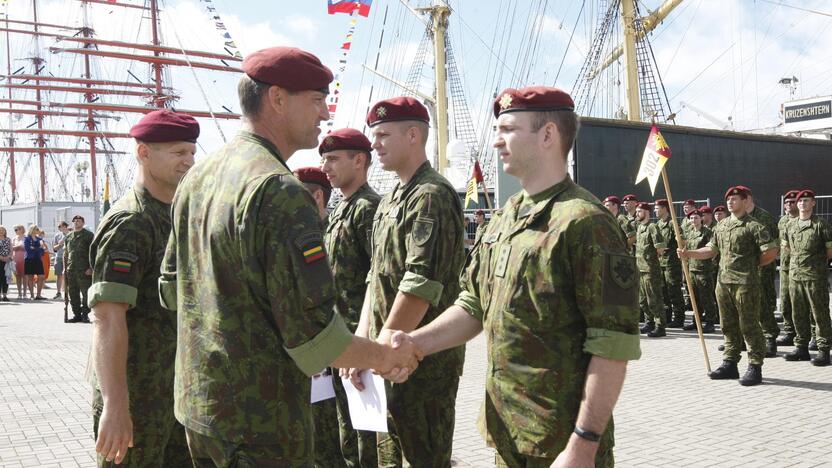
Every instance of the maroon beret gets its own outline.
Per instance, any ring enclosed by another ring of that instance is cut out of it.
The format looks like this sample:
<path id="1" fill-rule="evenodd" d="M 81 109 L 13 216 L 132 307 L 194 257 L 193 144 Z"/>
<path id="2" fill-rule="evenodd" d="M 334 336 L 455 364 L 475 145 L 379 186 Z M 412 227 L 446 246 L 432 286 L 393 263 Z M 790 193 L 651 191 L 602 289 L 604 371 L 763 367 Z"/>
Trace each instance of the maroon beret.
<path id="1" fill-rule="evenodd" d="M 796 199 L 798 195 L 800 192 L 800 190 L 790 190 L 784 194 L 784 200 L 792 199 Z"/>
<path id="2" fill-rule="evenodd" d="M 483 210 L 480 209 L 475 212 L 475 215 L 483 215 L 484 217 L 485 213 Z"/>
<path id="3" fill-rule="evenodd" d="M 621 204 L 621 200 L 616 196 L 612 195 L 611 196 L 607 196 L 603 201 L 604 203 L 611 202 L 616 204 L 619 205 Z"/>
<path id="4" fill-rule="evenodd" d="M 658 206 L 662 206 L 666 208 L 669 208 L 669 204 L 667 199 L 659 199 L 655 201 L 655 205 Z"/>
<path id="5" fill-rule="evenodd" d="M 729 187 L 724 196 L 726 200 L 733 195 L 738 195 L 742 197 L 742 198 L 746 198 L 750 194 L 747 188 L 748 187 L 740 186 Z"/>
<path id="6" fill-rule="evenodd" d="M 537 111 L 541 112 L 552 111 L 574 111 L 574 103 L 570 95 L 564 91 L 558 88 L 542 86 L 532 86 L 519 89 L 509 88 L 505 89 L 498 95 L 493 104 L 493 111 L 495 118 L 504 112 L 527 111 Z"/>
<path id="7" fill-rule="evenodd" d="M 263 83 L 280 86 L 290 91 L 297 91 L 316 90 L 327 93 L 329 85 L 333 79 L 333 74 L 316 56 L 299 48 L 289 47 L 273 47 L 260 50 L 248 55 L 242 63 L 242 69 L 250 78 Z"/>
<path id="8" fill-rule="evenodd" d="M 702 211 L 698 209 L 692 211 L 685 217 L 689 218 L 693 215 L 697 215 L 701 217 L 702 215 Z"/>
<path id="9" fill-rule="evenodd" d="M 725 206 L 723 205 L 719 205 L 713 209 L 714 213 L 719 212 L 726 212 L 727 210 Z"/>
<path id="10" fill-rule="evenodd" d="M 187 114 L 172 111 L 165 109 L 161 109 L 147 114 L 136 124 L 129 130 L 129 135 L 134 138 L 141 141 L 151 143 L 162 143 L 178 141 L 196 142 L 200 132 L 200 128 L 198 122 L 191 116 Z"/>
<path id="11" fill-rule="evenodd" d="M 650 205 L 649 203 L 645 202 L 641 202 L 637 205 L 637 209 L 640 209 L 649 211 L 651 210 Z"/>
<path id="12" fill-rule="evenodd" d="M 319 154 L 323 154 L 327 152 L 342 150 L 350 150 L 363 151 L 368 153 L 372 152 L 371 144 L 368 138 L 361 132 L 355 129 L 349 128 L 344 128 L 333 131 L 326 136 L 320 144 L 318 148 Z"/>
<path id="13" fill-rule="evenodd" d="M 320 185 L 323 188 L 328 191 L 332 190 L 331 184 L 323 171 L 317 167 L 302 167 L 304 168 L 299 168 L 294 171 L 295 176 L 302 182 L 307 183 L 311 183 Z"/>
<path id="14" fill-rule="evenodd" d="M 813 190 L 809 189 L 806 189 L 802 190 L 797 194 L 796 199 L 799 200 L 802 198 L 815 198 L 815 193 Z"/>
<path id="15" fill-rule="evenodd" d="M 686 201 L 685 199 L 684 205 L 695 206 L 696 204 L 695 200 L 691 199 L 687 199 Z"/>
<path id="16" fill-rule="evenodd" d="M 427 108 L 415 98 L 402 96 L 380 101 L 373 105 L 368 114 L 366 121 L 367 125 L 371 127 L 384 122 L 395 121 L 421 121 L 427 123 L 430 121 Z"/>
<path id="17" fill-rule="evenodd" d="M 713 212 L 712 208 L 710 206 L 706 205 L 703 206 L 699 208 L 699 210 L 702 214 L 712 214 Z"/>
<path id="18" fill-rule="evenodd" d="M 632 201 L 638 201 L 638 198 L 633 194 L 628 194 L 623 197 L 623 202 Z"/>
<path id="19" fill-rule="evenodd" d="M 752 196 L 752 192 L 751 189 L 743 185 L 737 185 L 736 188 L 745 191 L 747 196 Z"/>

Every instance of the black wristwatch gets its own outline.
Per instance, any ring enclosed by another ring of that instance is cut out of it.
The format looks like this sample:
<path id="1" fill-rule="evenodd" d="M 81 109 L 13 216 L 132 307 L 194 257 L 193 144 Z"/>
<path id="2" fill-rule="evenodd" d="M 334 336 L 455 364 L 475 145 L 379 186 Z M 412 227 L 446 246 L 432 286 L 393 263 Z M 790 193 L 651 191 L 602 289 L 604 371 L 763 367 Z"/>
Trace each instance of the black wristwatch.
<path id="1" fill-rule="evenodd" d="M 585 430 L 577 426 L 576 425 L 573 432 L 580 437 L 588 441 L 597 442 L 601 439 L 601 435 L 591 431 Z"/>

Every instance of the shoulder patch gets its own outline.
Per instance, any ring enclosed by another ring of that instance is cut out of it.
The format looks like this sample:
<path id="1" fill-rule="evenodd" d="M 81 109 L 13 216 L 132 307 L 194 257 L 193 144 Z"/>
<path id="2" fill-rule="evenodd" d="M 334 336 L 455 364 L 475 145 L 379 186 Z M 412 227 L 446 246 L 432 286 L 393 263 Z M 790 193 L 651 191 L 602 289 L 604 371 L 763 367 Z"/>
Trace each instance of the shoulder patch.
<path id="1" fill-rule="evenodd" d="M 635 262 L 635 257 L 625 254 L 614 254 L 605 252 L 604 270 L 603 275 L 603 303 L 607 305 L 637 306 L 638 300 L 638 285 L 639 274 Z"/>
<path id="2" fill-rule="evenodd" d="M 322 234 L 318 231 L 310 231 L 298 237 L 295 241 L 295 245 L 299 249 L 306 264 L 314 263 L 326 257 L 326 252 L 324 248 Z"/>
<path id="3" fill-rule="evenodd" d="M 434 220 L 423 217 L 417 217 L 413 224 L 412 231 L 413 240 L 416 245 L 423 246 L 431 238 L 434 225 Z"/>

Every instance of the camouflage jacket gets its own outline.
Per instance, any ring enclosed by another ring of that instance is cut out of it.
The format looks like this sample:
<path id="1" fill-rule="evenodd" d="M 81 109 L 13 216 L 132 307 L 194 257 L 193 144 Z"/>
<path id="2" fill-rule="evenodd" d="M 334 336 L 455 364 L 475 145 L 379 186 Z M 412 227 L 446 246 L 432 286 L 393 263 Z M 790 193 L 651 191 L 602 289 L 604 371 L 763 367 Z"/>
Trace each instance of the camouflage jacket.
<path id="1" fill-rule="evenodd" d="M 695 250 L 704 247 L 709 243 L 713 233 L 709 228 L 703 225 L 701 230 L 697 230 L 692 223 L 685 232 L 686 248 L 690 250 Z M 707 273 L 711 272 L 714 262 L 710 259 L 696 259 L 692 258 L 688 260 L 689 270 L 693 272 Z"/>
<path id="2" fill-rule="evenodd" d="M 358 324 L 366 290 L 366 280 L 370 265 L 372 250 L 372 233 L 373 219 L 380 200 L 379 195 L 366 183 L 348 198 L 342 200 L 329 216 L 325 235 L 325 239 L 329 260 L 335 283 L 337 296 L 336 309 L 346 321 L 349 329 L 354 333 Z"/>
<path id="3" fill-rule="evenodd" d="M 624 215 L 619 213 L 616 219 L 624 234 L 627 239 L 631 238 L 636 236 L 637 232 L 637 227 L 628 217 Z"/>
<path id="4" fill-rule="evenodd" d="M 776 242 L 771 238 L 768 230 L 751 216 L 746 214 L 742 218 L 730 217 L 723 220 L 718 224 L 707 246 L 719 254 L 719 264 L 718 281 L 727 284 L 743 284 L 760 285 L 759 264 L 761 253 L 777 246 Z"/>
<path id="5" fill-rule="evenodd" d="M 767 211 L 755 205 L 755 208 L 748 214 L 761 223 L 769 232 L 770 237 L 778 247 L 780 244 L 780 234 L 777 220 Z M 761 268 L 766 269 L 776 270 L 776 262 L 772 262 Z"/>
<path id="6" fill-rule="evenodd" d="M 63 255 L 65 268 L 65 272 L 83 272 L 91 268 L 90 257 L 90 246 L 94 236 L 92 232 L 85 228 L 78 231 L 72 231 L 67 234 L 65 238 L 65 246 Z"/>
<path id="7" fill-rule="evenodd" d="M 396 296 L 399 291 L 414 295 L 430 302 L 428 310 L 419 326 L 423 326 L 433 320 L 452 304 L 459 292 L 459 276 L 465 260 L 463 217 L 459 196 L 449 182 L 425 162 L 405 185 L 398 184 L 392 191 L 383 197 L 376 212 L 373 227 L 373 256 L 368 281 L 370 291 L 370 336 L 375 337 L 384 325 Z M 443 385 L 445 375 L 461 375 L 464 358 L 464 345 L 425 358 L 406 385 Z"/>
<path id="8" fill-rule="evenodd" d="M 828 265 L 827 250 L 832 249 L 832 230 L 828 222 L 816 215 L 807 220 L 795 219 L 789 224 L 787 233 L 784 237 L 784 246 L 788 247 L 790 252 L 789 278 L 797 281 L 818 280 L 827 281 L 828 273 Z"/>
<path id="9" fill-rule="evenodd" d="M 672 266 L 682 265 L 676 251 L 678 247 L 677 238 L 676 240 L 672 220 L 669 216 L 666 220 L 658 219 L 655 223 L 663 240 L 664 240 L 667 246 L 667 249 L 659 258 L 660 267 L 664 268 Z"/>
<path id="10" fill-rule="evenodd" d="M 128 303 L 127 321 L 128 341 L 127 371 L 130 411 L 136 430 L 147 434 L 168 426 L 159 422 L 173 417 L 173 386 L 177 333 L 176 316 L 161 307 L 157 288 L 161 265 L 170 231 L 170 205 L 157 200 L 143 186 L 135 186 L 121 197 L 107 213 L 98 228 L 91 246 L 92 280 L 88 301 L 91 309 L 100 302 Z"/>
<path id="11" fill-rule="evenodd" d="M 639 223 L 636 239 L 635 250 L 636 263 L 639 271 L 646 273 L 660 274 L 660 270 L 657 249 L 666 248 L 666 242 L 661 236 L 655 223 L 650 222 L 648 223 Z"/>
<path id="12" fill-rule="evenodd" d="M 564 448 L 574 428 L 583 394 L 587 368 L 593 354 L 620 361 L 640 358 L 637 302 L 639 273 L 617 222 L 594 195 L 567 179 L 536 195 L 516 194 L 495 215 L 475 250 L 461 279 L 462 291 L 456 303 L 483 324 L 484 333 L 488 341 L 488 362 L 485 403 L 481 427 L 488 442 L 501 449 L 539 457 L 556 457 Z M 613 445 L 613 426 L 611 421 L 602 436 L 599 453 Z"/>
<path id="13" fill-rule="evenodd" d="M 172 227 L 159 284 L 163 307 L 178 310 L 178 336 L 174 390 L 176 418 L 189 429 L 226 441 L 282 445 L 286 450 L 287 460 L 308 459 L 313 455 L 309 377 L 330 364 L 349 344 L 353 338 L 341 316 L 334 312 L 334 286 L 325 251 L 319 213 L 309 192 L 292 174 L 271 141 L 243 131 L 230 142 L 192 168 L 179 185 L 172 206 Z"/>
<path id="14" fill-rule="evenodd" d="M 781 271 L 788 271 L 790 262 L 790 253 L 787 238 L 789 228 L 792 221 L 798 219 L 798 217 L 793 217 L 788 214 L 784 214 L 780 219 L 778 223 L 778 230 L 781 236 L 781 245 L 782 247 L 780 253 L 780 267 Z"/>

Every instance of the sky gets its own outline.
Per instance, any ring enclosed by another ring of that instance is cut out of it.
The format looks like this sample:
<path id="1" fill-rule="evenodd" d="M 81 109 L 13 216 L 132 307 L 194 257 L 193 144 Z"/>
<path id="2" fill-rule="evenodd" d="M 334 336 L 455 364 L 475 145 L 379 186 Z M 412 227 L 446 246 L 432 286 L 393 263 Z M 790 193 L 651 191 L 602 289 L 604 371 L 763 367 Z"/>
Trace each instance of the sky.
<path id="1" fill-rule="evenodd" d="M 677 124 L 711 128 L 729 127 L 738 130 L 766 129 L 778 125 L 780 105 L 788 99 L 832 94 L 832 4 L 823 0 L 686 0 L 649 36 L 672 112 L 677 112 Z M 374 0 L 369 18 L 358 17 L 344 73 L 337 71 L 351 18 L 343 14 L 327 15 L 325 0 L 292 1 L 288 0 L 168 0 L 162 2 L 162 37 L 169 46 L 221 52 L 227 32 L 243 55 L 265 47 L 285 45 L 301 47 L 317 55 L 340 76 L 341 96 L 331 129 L 346 126 L 363 127 L 363 118 L 371 101 L 401 94 L 401 89 L 367 70 L 374 68 L 400 81 L 406 81 L 425 27 L 418 16 L 405 9 L 403 0 Z M 543 84 L 573 89 L 590 46 L 591 34 L 598 17 L 597 0 L 452 0 L 449 31 L 474 132 L 487 145 L 491 126 L 490 107 L 494 95 L 504 87 Z M 180 109 L 238 110 L 236 91 L 237 75 L 170 67 L 168 78 L 181 97 L 176 106 Z M 147 21 L 141 28 L 138 13 L 107 5 L 93 5 L 87 18 L 99 37 L 141 42 L 148 36 Z M 77 0 L 39 1 L 41 21 L 79 26 L 84 19 Z M 236 133 L 240 122 L 199 119 L 203 129 L 198 157 L 211 152 Z M 607 77 L 599 101 L 611 109 L 622 105 L 622 88 L 612 84 L 622 80 L 620 65 L 614 65 Z M 125 62 L 94 60 L 97 75 L 118 80 L 128 80 Z M 78 76 L 79 61 L 46 53 L 50 73 Z M 316 150 L 303 150 L 290 159 L 291 168 L 319 163 Z M 31 39 L 12 41 L 12 56 L 17 60 L 36 49 Z M 28 16 L 30 0 L 9 0 L 9 17 Z M 109 130 L 126 131 L 141 115 L 133 114 L 107 124 Z M 431 64 L 425 65 L 418 80 L 420 92 L 431 94 Z M 782 77 L 798 77 L 799 85 L 792 91 L 778 83 Z M 147 65 L 132 64 L 129 70 L 143 78 L 150 76 Z M 658 7 L 660 0 L 640 0 L 641 11 Z M 55 162 L 65 174 L 73 171 L 65 162 Z M 410 0 L 412 7 L 426 6 L 427 0 Z M 136 170 L 128 156 L 123 164 L 131 167 L 125 177 Z M 41 39 L 41 51 L 56 43 Z M 213 15 L 218 15 L 224 29 L 218 29 Z"/>

